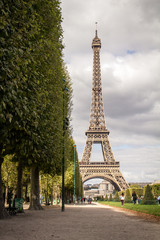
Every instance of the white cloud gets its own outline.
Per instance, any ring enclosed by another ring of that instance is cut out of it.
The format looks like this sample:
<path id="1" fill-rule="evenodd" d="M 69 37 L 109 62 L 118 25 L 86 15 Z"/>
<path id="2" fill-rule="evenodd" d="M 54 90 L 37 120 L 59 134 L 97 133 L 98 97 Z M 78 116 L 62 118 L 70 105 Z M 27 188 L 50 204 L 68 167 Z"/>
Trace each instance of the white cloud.
<path id="1" fill-rule="evenodd" d="M 65 57 L 73 84 L 73 111 L 72 115 L 73 121 L 73 135 L 76 142 L 79 154 L 79 160 L 81 158 L 86 139 L 85 132 L 88 129 L 91 99 L 92 75 L 92 52 L 91 45 L 95 29 L 95 21 L 98 21 L 98 34 L 102 41 L 101 56 L 101 67 L 102 77 L 103 97 L 107 127 L 111 132 L 109 137 L 116 160 L 120 161 L 122 173 L 124 173 L 127 181 L 151 181 L 160 178 L 160 130 L 159 126 L 160 120 L 160 63 L 160 1 L 158 0 L 106 0 L 92 0 L 84 1 L 72 0 L 62 1 L 62 12 L 64 19 L 63 25 L 65 49 L 64 51 Z"/>

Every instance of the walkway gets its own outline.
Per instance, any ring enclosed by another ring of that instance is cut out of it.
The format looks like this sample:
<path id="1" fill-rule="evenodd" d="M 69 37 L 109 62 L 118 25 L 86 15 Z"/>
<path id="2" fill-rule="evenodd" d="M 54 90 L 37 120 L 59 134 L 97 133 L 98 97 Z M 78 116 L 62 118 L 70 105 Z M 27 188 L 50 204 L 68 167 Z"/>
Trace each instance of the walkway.
<path id="1" fill-rule="evenodd" d="M 20 214 L 9 219 L 5 220 L 0 220 L 0 239 L 3 240 L 120 240 L 136 240 L 134 239 L 143 240 L 160 240 L 160 222 L 155 222 L 146 220 L 142 218 L 137 217 L 135 214 L 126 212 L 107 206 L 89 204 L 87 205 L 75 205 L 66 206 L 65 212 L 61 212 L 60 208 L 53 208 L 49 207 L 42 211 L 32 211 L 26 210 L 24 214 Z"/>

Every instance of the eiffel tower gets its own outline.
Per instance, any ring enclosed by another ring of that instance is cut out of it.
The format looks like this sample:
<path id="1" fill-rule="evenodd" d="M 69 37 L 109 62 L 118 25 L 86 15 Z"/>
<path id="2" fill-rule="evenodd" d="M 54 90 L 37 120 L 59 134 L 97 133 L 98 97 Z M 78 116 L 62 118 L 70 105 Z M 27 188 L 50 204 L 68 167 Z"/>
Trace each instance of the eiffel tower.
<path id="1" fill-rule="evenodd" d="M 120 167 L 119 162 L 115 161 L 115 160 L 108 137 L 109 133 L 108 129 L 106 127 L 103 102 L 102 95 L 101 69 L 100 64 L 100 57 L 101 41 L 98 37 L 97 33 L 97 29 L 96 29 L 94 38 L 92 42 L 93 56 L 93 70 L 92 91 L 91 108 L 90 115 L 90 119 L 89 128 L 86 132 L 87 139 L 81 161 L 80 162 L 80 170 L 82 177 L 82 181 L 84 182 L 90 179 L 95 178 L 102 178 L 110 182 L 114 186 L 116 190 L 121 191 L 129 187 L 121 172 L 120 171 Z M 91 162 L 90 160 L 92 149 L 92 145 L 97 143 L 101 144 L 104 161 L 102 162 Z"/>

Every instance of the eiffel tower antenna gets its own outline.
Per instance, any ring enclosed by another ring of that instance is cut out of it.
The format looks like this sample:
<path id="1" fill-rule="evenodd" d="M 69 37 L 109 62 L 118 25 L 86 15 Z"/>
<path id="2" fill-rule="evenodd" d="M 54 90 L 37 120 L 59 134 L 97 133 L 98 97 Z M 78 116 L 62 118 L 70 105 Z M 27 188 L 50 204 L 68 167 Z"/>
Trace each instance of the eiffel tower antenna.
<path id="1" fill-rule="evenodd" d="M 98 22 L 95 22 L 96 29 L 95 34 L 96 37 L 98 37 L 97 33 L 98 29 L 97 28 Z"/>
<path id="2" fill-rule="evenodd" d="M 92 91 L 92 96 L 91 103 L 90 116 L 89 127 L 85 134 L 86 134 L 87 138 L 82 158 L 80 164 L 80 170 L 82 177 L 82 181 L 84 182 L 90 179 L 99 177 L 105 179 L 110 182 L 114 185 L 115 189 L 119 190 L 123 190 L 129 187 L 120 171 L 120 167 L 119 162 L 116 162 L 112 151 L 108 136 L 109 132 L 106 126 L 104 111 L 102 92 L 101 70 L 100 63 L 100 57 L 101 41 L 97 34 L 97 21 L 96 26 L 95 36 L 92 41 L 93 57 L 93 68 Z M 104 161 L 99 163 L 98 159 L 94 162 L 90 162 L 90 160 L 92 149 L 92 145 L 96 143 L 101 144 Z"/>

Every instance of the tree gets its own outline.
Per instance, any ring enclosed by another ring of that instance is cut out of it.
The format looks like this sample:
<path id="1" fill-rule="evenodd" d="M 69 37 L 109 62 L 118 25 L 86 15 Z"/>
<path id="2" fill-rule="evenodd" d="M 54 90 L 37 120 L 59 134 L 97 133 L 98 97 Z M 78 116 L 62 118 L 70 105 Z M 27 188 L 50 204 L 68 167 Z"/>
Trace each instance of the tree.
<path id="1" fill-rule="evenodd" d="M 131 197 L 130 190 L 128 189 L 126 189 L 125 194 L 125 202 L 127 203 L 131 203 L 132 202 Z"/>
<path id="2" fill-rule="evenodd" d="M 55 1 L 49 0 L 45 1 L 41 0 L 36 1 L 32 0 L 28 2 L 22 0 L 14 1 L 1 1 L 2 24 L 1 28 L 2 32 L 1 37 L 0 62 L 1 68 L 0 107 L 0 167 L 6 154 L 13 153 L 17 155 L 18 162 L 21 161 L 23 166 L 29 165 L 32 169 L 32 176 L 37 176 L 36 180 L 30 182 L 38 184 L 39 169 L 43 169 L 47 172 L 54 172 L 60 168 L 61 145 L 62 107 L 62 78 L 65 72 L 62 57 L 62 51 L 63 47 L 62 43 L 61 12 L 59 1 Z M 6 215 L 3 202 L 2 192 L 0 187 L 0 214 L 2 213 L 2 217 Z M 30 189 L 38 191 L 39 187 L 32 187 Z M 38 193 L 33 193 L 32 196 L 38 196 Z M 0 173 L 0 182 L 1 180 L 1 171 Z"/>
<path id="3" fill-rule="evenodd" d="M 0 82 L 0 134 L 0 185 L 2 185 L 1 180 L 1 166 L 5 155 L 17 152 L 25 153 L 26 149 L 30 147 L 30 141 L 26 142 L 28 147 L 24 148 L 25 139 L 32 134 L 32 127 L 36 122 L 37 115 L 34 110 L 36 105 L 37 99 L 36 86 L 37 88 L 37 72 L 35 59 L 33 57 L 33 40 L 37 33 L 39 31 L 35 22 L 35 15 L 32 7 L 35 1 L 26 2 L 22 0 L 20 1 L 10 1 L 1 1 L 1 15 L 2 19 L 1 32 L 0 65 L 1 69 Z M 7 213 L 5 212 L 2 195 L 2 189 L 0 186 L 0 218 L 6 217 Z"/>
<path id="4" fill-rule="evenodd" d="M 116 191 L 114 199 L 115 202 L 120 202 L 120 200 L 119 196 L 118 191 Z"/>
<path id="5" fill-rule="evenodd" d="M 30 185 L 30 171 L 29 167 L 25 167 L 23 170 L 23 196 L 24 200 L 26 203 L 29 202 Z"/>
<path id="6" fill-rule="evenodd" d="M 150 186 L 148 185 L 147 185 L 145 190 L 145 194 L 143 200 L 142 199 L 142 204 L 147 205 L 152 205 L 156 204 L 156 200 L 155 202 L 154 197 Z"/>
<path id="7" fill-rule="evenodd" d="M 107 201 L 108 201 L 108 196 L 107 193 L 104 200 Z"/>
<path id="8" fill-rule="evenodd" d="M 40 192 L 43 198 L 43 202 L 45 200 L 46 205 L 49 204 L 50 201 L 51 205 L 53 204 L 53 200 L 55 199 L 55 203 L 57 204 L 57 198 L 60 198 L 60 188 L 62 183 L 62 179 L 60 175 L 54 175 L 54 176 L 47 174 L 42 173 L 44 172 L 40 172 Z"/>
<path id="9" fill-rule="evenodd" d="M 65 187 L 66 197 L 66 201 L 71 199 L 73 198 L 74 188 L 74 176 L 75 178 L 75 193 L 77 198 L 81 196 L 83 196 L 83 192 L 82 188 L 83 188 L 82 180 L 80 174 L 78 157 L 77 150 L 75 150 L 75 177 L 74 174 L 74 149 L 73 145 L 75 145 L 75 143 L 70 135 L 70 138 L 68 135 L 68 139 L 66 141 L 66 152 L 65 156 L 66 160 L 65 179 Z"/>
<path id="10" fill-rule="evenodd" d="M 160 184 L 154 184 L 150 187 L 152 188 L 152 193 L 153 191 L 154 196 L 160 196 Z"/>
<path id="11" fill-rule="evenodd" d="M 36 19 L 40 30 L 38 36 L 36 37 L 36 41 L 38 45 L 37 49 L 35 48 L 36 53 L 37 53 L 38 69 L 40 77 L 40 83 L 38 87 L 38 95 L 39 99 L 36 111 L 39 113 L 38 125 L 36 133 L 38 133 L 39 139 L 36 138 L 36 141 L 33 141 L 34 145 L 31 155 L 31 164 L 32 172 L 36 171 L 37 180 L 31 182 L 31 190 L 33 198 L 34 195 L 39 196 L 38 192 L 33 192 L 38 190 L 39 169 L 46 173 L 52 173 L 52 175 L 61 170 L 62 138 L 62 125 L 63 121 L 62 117 L 63 85 L 62 78 L 65 72 L 63 68 L 62 53 L 62 48 L 63 48 L 61 40 L 62 36 L 61 21 L 61 10 L 59 5 L 59 1 L 53 1 L 49 0 L 47 1 L 40 1 L 41 4 L 36 4 Z M 37 204 L 31 196 L 31 203 L 30 208 L 40 208 L 40 205 L 38 205 L 39 199 L 37 199 Z M 37 187 L 32 186 L 36 182 Z M 38 50 L 40 45 L 40 51 Z M 35 176 L 34 172 L 32 176 Z"/>
<path id="12" fill-rule="evenodd" d="M 7 204 L 8 195 L 9 191 L 13 191 L 14 195 L 16 194 L 16 186 L 15 188 L 16 184 L 17 178 L 15 174 L 15 173 L 17 169 L 16 163 L 15 163 L 11 161 L 13 157 L 13 155 L 6 155 L 3 162 L 2 167 L 2 178 L 4 186 L 5 194 L 5 204 Z"/>
<path id="13" fill-rule="evenodd" d="M 1 166 L 7 154 L 14 154 L 14 159 L 17 163 L 18 167 L 18 173 L 17 190 L 18 196 L 22 196 L 22 170 L 26 167 L 31 169 L 31 186 L 30 209 L 41 209 L 39 202 L 39 172 L 51 175 L 52 179 L 55 174 L 60 175 L 61 170 L 63 132 L 63 93 L 64 86 L 62 78 L 66 78 L 66 87 L 70 90 L 65 95 L 65 108 L 64 117 L 70 120 L 72 105 L 72 90 L 70 78 L 66 68 L 63 62 L 63 45 L 62 43 L 63 33 L 61 25 L 62 21 L 61 9 L 59 0 L 54 1 L 52 0 L 33 0 L 29 1 L 19 0 L 15 1 L 9 0 L 8 1 L 2 0 L 0 4 L 2 17 L 0 59 L 1 74 L 0 93 L 0 218 L 6 217 L 7 213 L 4 208 L 1 175 Z M 82 193 L 82 183 L 77 164 L 76 171 L 76 195 Z M 71 127 L 67 128 L 65 138 L 65 142 L 70 141 L 71 135 Z M 70 172 L 69 162 L 71 158 L 71 148 L 65 152 L 69 163 L 66 168 Z M 68 183 L 68 191 L 74 191 L 70 187 Z M 27 193 L 28 183 L 28 179 L 25 186 Z M 81 191 L 78 190 L 81 186 Z"/>
<path id="14" fill-rule="evenodd" d="M 112 201 L 113 200 L 112 195 L 113 194 L 110 194 L 109 199 L 109 201 Z"/>

